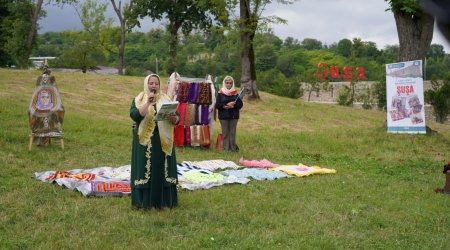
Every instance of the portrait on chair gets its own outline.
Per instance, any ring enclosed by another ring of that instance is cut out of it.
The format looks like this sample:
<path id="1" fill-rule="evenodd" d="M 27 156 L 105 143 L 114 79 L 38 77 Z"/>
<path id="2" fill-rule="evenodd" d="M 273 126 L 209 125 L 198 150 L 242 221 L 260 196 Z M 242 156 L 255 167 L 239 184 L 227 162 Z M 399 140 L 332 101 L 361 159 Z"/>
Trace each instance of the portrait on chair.
<path id="1" fill-rule="evenodd" d="M 62 103 L 60 94 L 57 88 L 53 85 L 40 85 L 35 90 L 31 100 L 28 112 L 29 114 L 29 123 L 31 130 L 29 148 L 31 151 L 31 144 L 33 141 L 37 143 L 37 145 L 42 146 L 46 145 L 50 143 L 50 138 L 56 138 L 61 139 L 65 136 L 62 130 L 62 125 L 64 118 L 64 114 L 65 112 Z"/>

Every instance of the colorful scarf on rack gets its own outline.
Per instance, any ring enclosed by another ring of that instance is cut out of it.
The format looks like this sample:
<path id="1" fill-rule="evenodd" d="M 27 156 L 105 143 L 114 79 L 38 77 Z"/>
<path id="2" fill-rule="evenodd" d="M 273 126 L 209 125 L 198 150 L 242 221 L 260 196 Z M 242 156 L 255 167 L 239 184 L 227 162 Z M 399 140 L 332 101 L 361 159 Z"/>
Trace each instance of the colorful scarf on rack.
<path id="1" fill-rule="evenodd" d="M 198 95 L 199 85 L 197 82 L 191 82 L 190 84 L 188 98 L 188 102 L 191 103 L 196 103 Z"/>
<path id="2" fill-rule="evenodd" d="M 178 94 L 177 99 L 179 102 L 180 103 L 184 103 L 188 102 L 188 100 L 190 89 L 190 84 L 187 82 L 183 81 L 178 83 Z"/>
<path id="3" fill-rule="evenodd" d="M 210 83 L 202 82 L 197 84 L 199 85 L 199 91 L 196 103 L 199 104 L 210 105 L 212 101 L 211 100 L 212 96 L 211 95 L 211 88 Z"/>
<path id="4" fill-rule="evenodd" d="M 190 126 L 194 124 L 195 120 L 195 112 L 196 114 L 195 108 L 195 104 L 187 104 L 186 107 L 185 117 L 184 124 L 186 126 Z"/>

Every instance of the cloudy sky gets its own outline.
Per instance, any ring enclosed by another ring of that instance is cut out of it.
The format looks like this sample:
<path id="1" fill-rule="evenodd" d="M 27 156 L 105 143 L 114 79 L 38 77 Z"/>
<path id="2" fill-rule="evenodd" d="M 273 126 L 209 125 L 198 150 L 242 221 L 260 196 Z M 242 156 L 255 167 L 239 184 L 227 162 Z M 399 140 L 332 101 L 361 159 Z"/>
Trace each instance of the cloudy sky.
<path id="1" fill-rule="evenodd" d="M 386 45 L 391 45 L 398 44 L 398 39 L 395 22 L 392 12 L 385 10 L 390 6 L 383 0 L 300 0 L 291 5 L 273 4 L 267 6 L 263 14 L 265 16 L 275 15 L 287 20 L 287 24 L 276 25 L 272 25 L 275 35 L 283 39 L 289 36 L 301 41 L 305 38 L 313 38 L 318 40 L 325 44 L 329 45 L 338 41 L 344 38 L 352 39 L 356 37 L 360 38 L 364 41 L 371 41 L 377 44 L 378 49 L 382 49 Z M 51 31 L 59 31 L 71 29 L 81 29 L 82 25 L 75 11 L 74 7 L 66 5 L 62 8 L 48 5 L 43 8 L 47 11 L 47 17 L 40 21 L 40 33 Z M 450 53 L 450 45 L 435 27 L 433 42 L 443 45 L 446 53 Z M 150 19 L 145 19 L 141 24 L 141 31 L 146 32 L 152 28 L 163 28 L 160 23 L 152 23 Z M 106 17 L 117 18 L 111 6 L 107 12 Z"/>

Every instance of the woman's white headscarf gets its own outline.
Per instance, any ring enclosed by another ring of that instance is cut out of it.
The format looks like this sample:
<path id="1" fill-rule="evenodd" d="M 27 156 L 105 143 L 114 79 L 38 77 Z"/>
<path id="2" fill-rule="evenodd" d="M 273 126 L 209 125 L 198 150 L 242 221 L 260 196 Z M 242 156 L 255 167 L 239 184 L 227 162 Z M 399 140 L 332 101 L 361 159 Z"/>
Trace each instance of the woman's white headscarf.
<path id="1" fill-rule="evenodd" d="M 153 104 L 149 105 L 144 118 L 141 122 L 138 129 L 139 143 L 145 146 L 151 147 L 151 138 L 153 134 L 155 126 L 156 125 L 154 119 L 155 109 Z M 164 102 L 171 102 L 170 98 L 165 94 L 161 92 L 161 84 L 160 77 L 155 74 L 150 74 L 145 78 L 144 83 L 144 91 L 138 94 L 135 98 L 135 104 L 139 110 L 148 100 L 149 95 L 150 91 L 148 87 L 148 83 L 149 79 L 153 76 L 158 78 L 160 85 L 160 91 L 156 94 L 154 103 L 156 103 L 157 109 Z M 167 155 L 171 155 L 173 146 L 173 138 L 174 126 L 168 119 L 163 121 L 158 121 L 158 126 L 162 148 L 163 152 Z"/>
<path id="2" fill-rule="evenodd" d="M 230 76 L 226 76 L 223 81 L 222 84 L 222 88 L 218 92 L 228 96 L 232 95 L 236 95 L 237 93 L 236 89 L 235 91 L 235 86 L 234 79 Z M 227 80 L 231 80 L 233 85 L 232 85 L 231 89 L 227 89 L 225 81 Z"/>

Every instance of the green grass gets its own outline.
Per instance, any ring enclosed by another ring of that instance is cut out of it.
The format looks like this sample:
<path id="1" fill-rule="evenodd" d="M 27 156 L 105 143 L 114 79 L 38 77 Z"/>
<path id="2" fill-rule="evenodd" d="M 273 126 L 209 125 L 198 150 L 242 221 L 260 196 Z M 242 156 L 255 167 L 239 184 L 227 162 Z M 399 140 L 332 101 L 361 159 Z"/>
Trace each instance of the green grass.
<path id="1" fill-rule="evenodd" d="M 326 104 L 308 103 L 261 93 L 262 100 L 254 103 L 245 102 L 239 123 L 237 140 L 241 151 L 237 154 L 188 148 L 177 148 L 177 161 L 190 160 L 226 159 L 237 162 L 241 156 L 247 159 L 267 159 L 273 162 L 291 164 L 304 163 L 337 169 L 337 174 L 284 179 L 272 181 L 252 181 L 247 185 L 228 185 L 205 190 L 179 191 L 179 208 L 145 211 L 132 209 L 130 197 L 85 198 L 78 192 L 30 178 L 34 172 L 106 166 L 118 167 L 130 163 L 131 125 L 129 110 L 132 99 L 143 88 L 143 78 L 122 76 L 109 76 L 74 73 L 54 73 L 66 110 L 64 125 L 66 151 L 62 152 L 57 141 L 46 147 L 34 147 L 30 153 L 27 148 L 29 131 L 27 110 L 39 71 L 0 70 L 0 245 L 1 249 L 195 249 L 203 248 L 224 249 L 450 249 L 450 240 L 448 240 L 450 196 L 434 193 L 433 189 L 444 185 L 443 165 L 450 160 L 450 126 L 427 121 L 427 125 L 439 133 L 432 135 L 399 135 L 386 133 L 384 112 L 358 109 Z M 215 135 L 221 129 L 217 121 Z"/>

